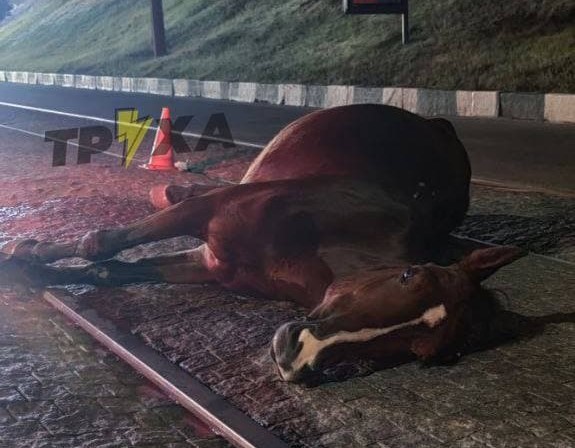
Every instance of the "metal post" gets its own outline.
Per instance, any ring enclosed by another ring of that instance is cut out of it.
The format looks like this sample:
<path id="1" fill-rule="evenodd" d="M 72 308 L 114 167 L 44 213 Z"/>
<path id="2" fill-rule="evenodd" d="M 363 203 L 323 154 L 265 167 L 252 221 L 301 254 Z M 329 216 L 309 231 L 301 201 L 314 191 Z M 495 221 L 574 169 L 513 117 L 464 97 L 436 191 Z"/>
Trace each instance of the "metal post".
<path id="1" fill-rule="evenodd" d="M 402 15 L 402 43 L 405 45 L 409 43 L 409 13 L 407 9 Z"/>
<path id="2" fill-rule="evenodd" d="M 155 57 L 163 56 L 167 53 L 166 48 L 165 31 L 162 0 L 151 0 L 152 29 L 152 42 Z"/>

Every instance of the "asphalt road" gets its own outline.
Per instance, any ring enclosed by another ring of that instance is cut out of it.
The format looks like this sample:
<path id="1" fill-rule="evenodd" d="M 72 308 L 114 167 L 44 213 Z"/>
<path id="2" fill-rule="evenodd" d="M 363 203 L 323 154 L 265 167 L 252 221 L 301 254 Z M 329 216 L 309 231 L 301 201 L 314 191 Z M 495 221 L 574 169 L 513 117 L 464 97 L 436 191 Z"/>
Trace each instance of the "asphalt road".
<path id="1" fill-rule="evenodd" d="M 313 109 L 259 104 L 249 104 L 193 98 L 176 98 L 142 94 L 134 94 L 0 83 L 0 138 L 4 132 L 21 132 L 22 138 L 37 139 L 38 145 L 46 148 L 48 144 L 43 141 L 44 131 L 69 127 L 99 124 L 93 120 L 74 116 L 55 115 L 45 111 L 33 110 L 29 108 L 44 109 L 113 121 L 118 108 L 138 108 L 140 116 L 149 115 L 158 117 L 163 106 L 170 106 L 173 118 L 184 115 L 195 116 L 185 131 L 191 134 L 201 134 L 211 114 L 224 112 L 235 140 L 251 144 L 254 150 L 266 144 L 283 126 Z M 495 119 L 450 118 L 470 155 L 474 177 L 514 185 L 521 185 L 575 192 L 575 125 L 569 125 Z M 4 103 L 23 105 L 26 109 L 10 106 Z M 114 124 L 104 123 L 112 128 Z"/>

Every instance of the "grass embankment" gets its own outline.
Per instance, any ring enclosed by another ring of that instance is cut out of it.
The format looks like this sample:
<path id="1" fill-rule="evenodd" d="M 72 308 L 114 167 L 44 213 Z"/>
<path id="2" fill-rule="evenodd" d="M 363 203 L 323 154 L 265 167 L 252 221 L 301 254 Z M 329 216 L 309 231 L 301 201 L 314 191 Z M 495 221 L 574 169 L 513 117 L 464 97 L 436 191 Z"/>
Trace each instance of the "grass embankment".
<path id="1" fill-rule="evenodd" d="M 153 59 L 150 44 L 149 1 L 138 0 L 19 0 L 24 3 L 20 14 L 0 27 L 0 69 L 119 75 L 175 77 L 270 82 L 295 82 L 325 84 L 393 85 L 453 89 L 496 89 L 501 90 L 575 92 L 575 2 L 568 0 L 527 1 L 523 0 L 411 0 L 412 44 L 401 46 L 400 20 L 398 16 L 343 16 L 339 0 L 164 0 L 170 55 L 159 59 Z"/>

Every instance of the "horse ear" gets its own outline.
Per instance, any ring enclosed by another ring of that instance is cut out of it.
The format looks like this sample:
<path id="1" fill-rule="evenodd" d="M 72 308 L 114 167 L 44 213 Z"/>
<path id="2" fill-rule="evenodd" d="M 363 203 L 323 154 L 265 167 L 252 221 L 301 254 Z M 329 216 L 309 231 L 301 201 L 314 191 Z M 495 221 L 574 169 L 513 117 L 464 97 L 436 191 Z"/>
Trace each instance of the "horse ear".
<path id="1" fill-rule="evenodd" d="M 524 250 L 516 247 L 504 246 L 500 247 L 494 247 L 483 249 L 479 249 L 466 256 L 460 263 L 463 269 L 468 272 L 472 278 L 481 282 L 491 276 L 500 268 L 513 262 L 527 254 Z"/>

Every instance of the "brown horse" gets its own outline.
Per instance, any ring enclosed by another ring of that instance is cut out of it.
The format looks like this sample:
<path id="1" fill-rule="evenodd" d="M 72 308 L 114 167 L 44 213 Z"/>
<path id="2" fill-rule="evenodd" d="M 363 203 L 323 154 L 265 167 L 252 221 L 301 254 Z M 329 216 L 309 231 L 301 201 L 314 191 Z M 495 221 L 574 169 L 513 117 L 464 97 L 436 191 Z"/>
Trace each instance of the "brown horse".
<path id="1" fill-rule="evenodd" d="M 284 380 L 295 381 L 305 378 L 307 373 L 343 359 L 360 358 L 378 359 L 408 354 L 427 360 L 459 351 L 482 280 L 521 254 L 516 248 L 495 248 L 478 250 L 447 268 L 429 262 L 463 218 L 469 203 L 470 167 L 466 153 L 449 121 L 438 119 L 427 120 L 397 108 L 373 105 L 356 105 L 314 112 L 292 123 L 279 133 L 253 162 L 240 185 L 220 187 L 163 187 L 152 190 L 153 203 L 165 209 L 128 227 L 91 232 L 79 241 L 63 244 L 29 240 L 10 243 L 4 249 L 2 265 L 4 276 L 43 284 L 90 283 L 100 285 L 117 285 L 136 282 L 217 283 L 231 289 L 250 292 L 276 299 L 294 301 L 312 310 L 307 321 L 286 324 L 279 328 L 272 342 L 272 355 Z M 127 263 L 109 259 L 122 250 L 139 244 L 189 234 L 206 242 L 194 250 Z M 66 257 L 80 257 L 95 262 L 85 267 L 55 268 L 45 264 Z"/>

